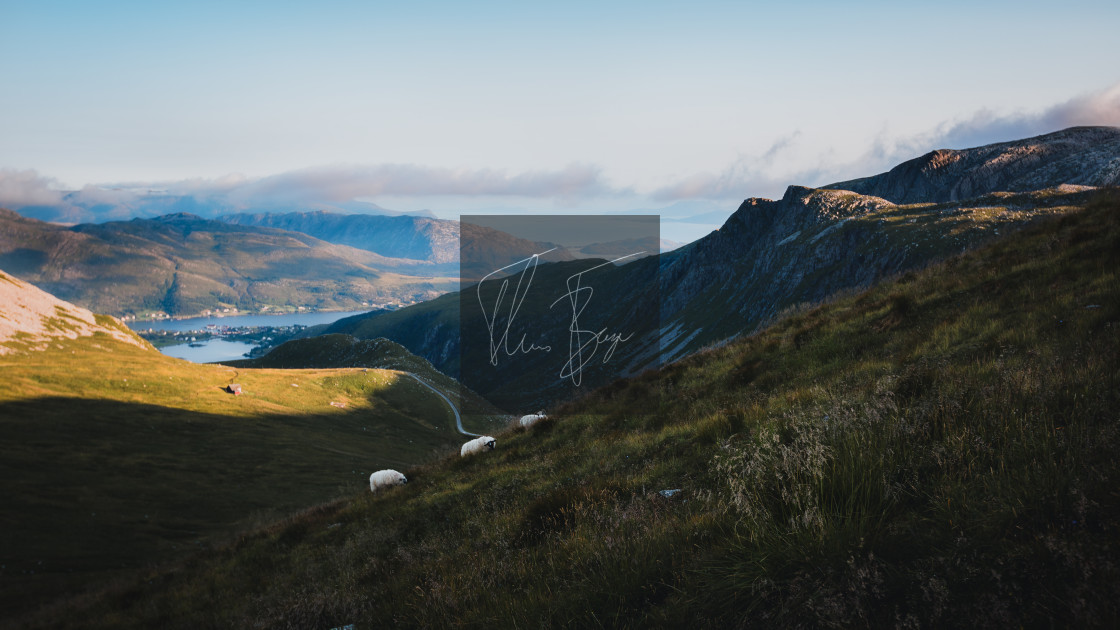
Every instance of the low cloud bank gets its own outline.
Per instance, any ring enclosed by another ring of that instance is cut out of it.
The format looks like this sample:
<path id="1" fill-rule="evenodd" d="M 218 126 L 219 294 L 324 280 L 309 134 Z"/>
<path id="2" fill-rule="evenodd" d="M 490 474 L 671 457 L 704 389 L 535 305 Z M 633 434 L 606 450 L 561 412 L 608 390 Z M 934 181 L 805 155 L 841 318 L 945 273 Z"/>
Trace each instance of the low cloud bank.
<path id="1" fill-rule="evenodd" d="M 753 196 L 778 196 L 789 184 L 822 185 L 886 171 L 900 163 L 936 149 L 964 149 L 1000 142 L 1017 140 L 1053 132 L 1075 126 L 1120 126 L 1120 83 L 1101 91 L 1079 96 L 1052 106 L 1040 112 L 1001 114 L 985 108 L 963 118 L 943 122 L 927 132 L 907 137 L 878 137 L 858 159 L 840 164 L 819 164 L 814 167 L 774 167 L 794 145 L 799 134 L 783 137 L 758 155 L 741 156 L 719 174 L 705 173 L 692 174 L 654 192 L 654 197 L 662 200 L 703 199 L 741 199 Z"/>
<path id="2" fill-rule="evenodd" d="M 624 194 L 606 183 L 599 166 L 574 164 L 558 170 L 511 173 L 496 169 L 453 169 L 404 164 L 385 164 L 373 166 L 341 166 L 299 170 L 262 178 L 231 175 L 215 179 L 191 179 L 172 182 L 134 182 L 86 187 L 77 191 L 61 191 L 56 180 L 31 170 L 0 170 L 0 205 L 40 219 L 60 221 L 95 221 L 183 212 L 212 216 L 251 209 L 295 210 L 325 204 L 347 203 L 357 198 L 393 195 L 521 197 L 525 198 L 570 200 Z"/>

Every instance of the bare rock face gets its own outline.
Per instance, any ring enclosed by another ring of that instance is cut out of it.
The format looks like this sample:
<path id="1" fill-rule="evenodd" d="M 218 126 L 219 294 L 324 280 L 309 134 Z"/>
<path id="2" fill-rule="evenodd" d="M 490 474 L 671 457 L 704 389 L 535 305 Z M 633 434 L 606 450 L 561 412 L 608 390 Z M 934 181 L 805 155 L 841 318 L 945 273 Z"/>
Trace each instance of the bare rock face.
<path id="1" fill-rule="evenodd" d="M 903 163 L 885 173 L 865 178 L 831 184 L 822 188 L 846 190 L 884 198 L 898 204 L 961 201 L 994 192 L 1024 192 L 1057 187 L 1064 184 L 1097 187 L 1120 185 L 1120 129 L 1112 127 L 1074 127 L 1062 131 L 1017 141 L 994 144 L 965 150 L 937 150 Z"/>
<path id="2" fill-rule="evenodd" d="M 115 319 L 107 316 L 96 316 L 88 310 L 58 299 L 32 285 L 0 271 L 0 355 L 11 353 L 18 347 L 37 349 L 43 347 L 50 339 L 64 338 L 72 339 L 97 333 L 104 333 L 120 341 L 143 347 L 149 346 Z"/>
<path id="3" fill-rule="evenodd" d="M 885 199 L 838 190 L 825 190 L 790 185 L 780 200 L 748 198 L 721 229 L 689 247 L 664 257 L 668 263 L 662 266 L 664 316 L 672 317 L 698 295 L 716 286 L 730 294 L 740 294 L 747 285 L 756 293 L 765 294 L 765 300 L 743 294 L 743 304 L 734 310 L 762 308 L 750 318 L 761 318 L 774 301 L 771 293 L 779 291 L 791 280 L 809 271 L 806 258 L 833 244 L 826 236 L 844 221 L 895 206 Z M 791 251 L 800 251 L 803 242 L 811 238 L 811 246 L 801 255 L 791 255 Z M 847 246 L 835 247 L 837 253 L 843 253 Z M 869 278 L 861 278 L 857 281 L 866 282 Z"/>

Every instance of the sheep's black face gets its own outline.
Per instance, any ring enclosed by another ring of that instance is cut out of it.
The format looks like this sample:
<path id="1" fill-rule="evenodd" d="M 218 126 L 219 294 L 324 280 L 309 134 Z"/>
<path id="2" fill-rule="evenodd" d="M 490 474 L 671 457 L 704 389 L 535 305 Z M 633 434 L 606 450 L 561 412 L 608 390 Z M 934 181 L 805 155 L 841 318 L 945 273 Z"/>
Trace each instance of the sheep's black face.
<path id="1" fill-rule="evenodd" d="M 491 440 L 486 443 L 487 447 L 492 450 L 495 448 L 496 442 L 495 440 Z"/>

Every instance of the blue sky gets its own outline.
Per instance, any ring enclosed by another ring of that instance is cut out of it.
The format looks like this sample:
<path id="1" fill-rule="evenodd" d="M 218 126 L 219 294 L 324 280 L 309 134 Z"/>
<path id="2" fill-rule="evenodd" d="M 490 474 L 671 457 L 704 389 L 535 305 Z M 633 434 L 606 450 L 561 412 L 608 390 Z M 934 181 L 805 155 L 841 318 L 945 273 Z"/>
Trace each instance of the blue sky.
<path id="1" fill-rule="evenodd" d="M 790 2 L 781 6 L 747 2 L 472 2 L 242 2 L 238 3 L 0 2 L 0 205 L 16 206 L 85 187 L 91 196 L 111 185 L 125 184 L 250 203 L 367 200 L 398 210 L 431 209 L 441 216 L 510 207 L 551 212 L 656 208 L 679 202 L 735 208 L 745 196 L 778 196 L 787 184 L 819 185 L 878 171 L 934 148 L 957 148 L 1051 131 L 1072 124 L 1120 124 L 1120 57 L 1114 45 L 1120 2 L 950 2 Z"/>

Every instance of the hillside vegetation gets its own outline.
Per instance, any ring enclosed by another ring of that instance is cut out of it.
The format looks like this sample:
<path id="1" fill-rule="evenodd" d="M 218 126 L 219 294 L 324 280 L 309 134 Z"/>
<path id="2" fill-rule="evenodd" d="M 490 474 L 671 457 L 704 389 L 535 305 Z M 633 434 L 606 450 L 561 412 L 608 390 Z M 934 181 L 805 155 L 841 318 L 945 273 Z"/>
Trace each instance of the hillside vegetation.
<path id="1" fill-rule="evenodd" d="M 326 334 L 309 338 L 292 340 L 279 345 L 263 356 L 257 358 L 222 362 L 226 365 L 238 367 L 287 369 L 304 368 L 352 367 L 390 369 L 415 374 L 444 393 L 462 411 L 465 406 L 475 412 L 470 419 L 469 430 L 486 432 L 503 429 L 511 419 L 487 401 L 452 378 L 434 369 L 429 362 L 409 352 L 401 345 L 384 338 L 362 339 L 342 334 Z"/>
<path id="2" fill-rule="evenodd" d="M 0 540 L 0 606 L 7 617 L 64 594 L 73 594 L 157 562 L 184 557 L 205 546 L 315 504 L 367 488 L 369 473 L 385 467 L 404 469 L 456 449 L 464 438 L 456 432 L 453 413 L 441 398 L 400 371 L 388 369 L 250 369 L 194 364 L 164 356 L 149 347 L 123 343 L 104 331 L 75 339 L 51 338 L 46 349 L 28 351 L 24 342 L 0 357 L 0 478 L 0 520 L 5 535 Z M 418 362 L 406 367 L 430 382 L 442 376 Z M 225 389 L 231 384 L 241 384 L 244 394 L 234 396 Z M 0 305 L 0 319 L 10 305 Z"/>
<path id="3" fill-rule="evenodd" d="M 1064 216 L 1052 218 L 984 248 L 818 307 L 788 314 L 770 328 L 632 380 L 619 382 L 560 409 L 534 428 L 500 434 L 495 452 L 467 459 L 453 457 L 410 471 L 412 483 L 374 495 L 362 490 L 256 532 L 186 563 L 154 570 L 145 579 L 43 612 L 39 627 L 444 627 L 572 627 L 1115 626 L 1120 620 L 1120 463 L 1114 455 L 1120 447 L 1120 201 L 1114 196 Z M 660 400 L 656 414 L 634 414 L 635 400 Z"/>

